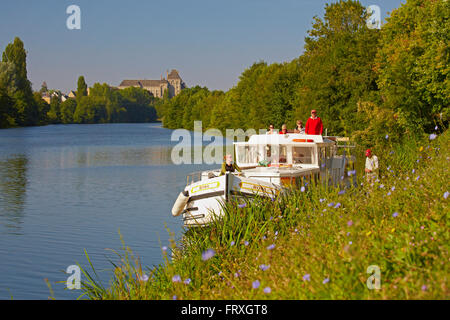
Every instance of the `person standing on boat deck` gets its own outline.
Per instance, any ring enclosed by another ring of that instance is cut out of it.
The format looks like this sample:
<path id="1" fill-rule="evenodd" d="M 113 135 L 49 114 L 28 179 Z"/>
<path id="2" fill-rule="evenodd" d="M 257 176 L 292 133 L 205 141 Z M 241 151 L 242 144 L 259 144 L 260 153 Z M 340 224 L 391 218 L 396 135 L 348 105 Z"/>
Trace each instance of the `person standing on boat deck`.
<path id="1" fill-rule="evenodd" d="M 317 117 L 317 113 L 316 110 L 312 110 L 311 113 L 311 117 L 307 120 L 305 128 L 305 133 L 311 135 L 322 135 L 323 131 L 323 125 L 322 121 L 320 117 Z"/>
<path id="2" fill-rule="evenodd" d="M 241 170 L 238 165 L 233 162 L 232 160 L 232 156 L 231 154 L 227 154 L 225 157 L 225 160 L 222 165 L 221 169 L 220 176 L 225 174 L 227 172 L 234 172 L 236 171 L 241 172 Z"/>
<path id="3" fill-rule="evenodd" d="M 373 155 L 371 150 L 367 148 L 365 155 L 366 155 L 366 159 L 365 168 L 366 178 L 368 182 L 372 182 L 376 180 L 378 176 L 378 167 L 379 169 L 378 159 L 376 155 Z"/>
<path id="4" fill-rule="evenodd" d="M 286 124 L 283 124 L 282 127 L 281 132 L 280 130 L 279 134 L 287 134 L 287 128 Z"/>
<path id="5" fill-rule="evenodd" d="M 304 129 L 302 121 L 298 120 L 297 119 L 296 128 L 294 130 L 295 133 L 304 134 L 305 132 L 305 127 Z"/>
<path id="6" fill-rule="evenodd" d="M 274 130 L 274 126 L 275 125 L 271 124 L 269 126 L 269 132 L 268 130 L 266 134 L 274 134 L 275 133 Z"/>

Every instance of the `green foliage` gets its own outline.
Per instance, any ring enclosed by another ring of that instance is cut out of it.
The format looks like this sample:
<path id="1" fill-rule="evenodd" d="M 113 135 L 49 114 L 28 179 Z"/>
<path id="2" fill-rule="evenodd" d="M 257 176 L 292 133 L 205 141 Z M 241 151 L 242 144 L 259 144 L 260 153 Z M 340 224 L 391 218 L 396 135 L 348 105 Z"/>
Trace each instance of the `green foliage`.
<path id="1" fill-rule="evenodd" d="M 376 61 L 376 69 L 379 76 L 378 83 L 385 105 L 409 120 L 405 125 L 410 132 L 414 132 L 411 127 L 421 126 L 431 131 L 437 121 L 444 121 L 448 123 L 450 99 L 450 19 L 450 5 L 448 1 L 409 0 L 399 8 L 393 11 L 383 27 L 380 48 Z"/>

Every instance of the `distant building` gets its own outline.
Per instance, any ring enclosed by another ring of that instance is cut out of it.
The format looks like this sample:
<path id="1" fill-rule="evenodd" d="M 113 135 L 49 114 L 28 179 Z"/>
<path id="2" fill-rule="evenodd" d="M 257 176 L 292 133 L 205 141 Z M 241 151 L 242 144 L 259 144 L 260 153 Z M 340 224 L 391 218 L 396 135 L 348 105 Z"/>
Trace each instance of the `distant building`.
<path id="1" fill-rule="evenodd" d="M 69 92 L 68 97 L 71 98 L 76 98 L 76 92 L 74 92 L 73 90 Z"/>
<path id="2" fill-rule="evenodd" d="M 186 88 L 185 84 L 181 78 L 177 70 L 173 69 L 172 68 L 172 72 L 167 72 L 167 80 L 161 76 L 161 80 L 123 80 L 118 87 L 120 89 L 124 89 L 130 87 L 137 87 L 142 88 L 152 93 L 154 97 L 161 98 L 164 96 L 164 92 L 168 89 L 169 97 L 173 97 L 179 94 L 182 89 Z"/>

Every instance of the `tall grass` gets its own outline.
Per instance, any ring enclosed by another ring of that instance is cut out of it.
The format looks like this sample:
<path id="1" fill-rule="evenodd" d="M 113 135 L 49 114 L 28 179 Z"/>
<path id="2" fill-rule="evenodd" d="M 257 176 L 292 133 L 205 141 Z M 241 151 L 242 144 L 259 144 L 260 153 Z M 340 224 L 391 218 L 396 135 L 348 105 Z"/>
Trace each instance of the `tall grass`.
<path id="1" fill-rule="evenodd" d="M 115 266 L 114 278 L 106 289 L 88 281 L 83 284 L 85 297 L 96 299 L 364 299 L 448 299 L 449 223 L 448 192 L 449 170 L 449 135 L 448 131 L 436 139 L 427 138 L 420 142 L 412 142 L 386 150 L 379 155 L 381 166 L 379 181 L 372 184 L 366 182 L 362 176 L 362 168 L 358 169 L 358 187 L 334 188 L 323 186 L 307 186 L 306 191 L 295 190 L 273 201 L 257 198 L 241 206 L 231 202 L 224 206 L 225 217 L 208 227 L 191 229 L 176 244 L 173 240 L 168 250 L 162 250 L 164 261 L 161 265 L 144 270 L 129 248 L 124 247 L 120 254 L 121 264 Z M 381 290 L 369 290 L 366 284 L 369 276 L 366 269 L 372 265 L 379 266 L 381 273 Z"/>

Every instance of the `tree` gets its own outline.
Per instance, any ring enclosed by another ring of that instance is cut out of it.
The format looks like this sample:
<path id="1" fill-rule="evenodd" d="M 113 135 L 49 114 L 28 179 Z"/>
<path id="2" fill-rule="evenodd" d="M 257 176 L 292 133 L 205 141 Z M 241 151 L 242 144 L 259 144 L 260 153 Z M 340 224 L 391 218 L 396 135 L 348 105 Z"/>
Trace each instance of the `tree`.
<path id="1" fill-rule="evenodd" d="M 2 56 L 2 62 L 12 64 L 15 68 L 9 68 L 9 76 L 14 77 L 14 92 L 10 96 L 14 102 L 14 106 L 17 124 L 23 126 L 35 125 L 38 121 L 39 117 L 38 111 L 34 100 L 30 82 L 27 77 L 27 73 L 26 58 L 27 54 L 25 50 L 24 45 L 20 38 L 16 37 L 13 43 L 8 44 L 5 49 Z"/>
<path id="2" fill-rule="evenodd" d="M 74 115 L 76 108 L 77 104 L 75 100 L 70 98 L 61 103 L 60 108 L 60 118 L 62 123 L 65 124 L 73 123 L 74 119 Z"/>
<path id="3" fill-rule="evenodd" d="M 450 92 L 450 19 L 450 1 L 409 0 L 393 11 L 382 29 L 381 46 L 376 59 L 376 70 L 379 76 L 378 83 L 385 106 L 391 110 L 399 119 L 404 119 L 402 125 L 408 133 L 421 133 L 421 127 L 432 131 L 436 122 L 443 114 L 443 120 L 447 122 L 449 118 Z"/>
<path id="4" fill-rule="evenodd" d="M 87 96 L 87 84 L 86 84 L 84 76 L 80 76 L 78 79 L 77 85 L 76 98 L 77 102 L 80 102 L 82 98 L 82 97 Z"/>

